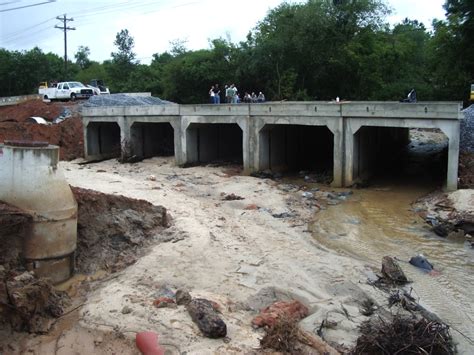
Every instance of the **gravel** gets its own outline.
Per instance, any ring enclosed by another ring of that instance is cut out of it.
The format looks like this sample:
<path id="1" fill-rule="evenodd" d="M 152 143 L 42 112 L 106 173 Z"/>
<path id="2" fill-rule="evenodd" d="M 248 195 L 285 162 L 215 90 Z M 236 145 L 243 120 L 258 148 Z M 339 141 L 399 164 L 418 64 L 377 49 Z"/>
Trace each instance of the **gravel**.
<path id="1" fill-rule="evenodd" d="M 172 102 L 166 101 L 161 99 L 157 97 L 147 96 L 132 96 L 124 94 L 111 94 L 109 95 L 99 95 L 90 97 L 83 105 L 85 107 L 92 107 L 115 106 L 144 106 L 159 105 L 172 104 Z"/>
<path id="2" fill-rule="evenodd" d="M 461 151 L 465 152 L 469 152 L 473 153 L 474 151 L 474 105 L 471 105 L 463 111 L 465 119 L 461 121 L 460 149 Z"/>

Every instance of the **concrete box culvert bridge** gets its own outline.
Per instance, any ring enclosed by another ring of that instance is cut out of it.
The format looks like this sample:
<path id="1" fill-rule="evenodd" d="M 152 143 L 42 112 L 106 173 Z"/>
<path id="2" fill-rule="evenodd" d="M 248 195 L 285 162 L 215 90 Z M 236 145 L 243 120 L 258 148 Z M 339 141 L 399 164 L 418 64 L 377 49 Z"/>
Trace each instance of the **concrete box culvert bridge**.
<path id="1" fill-rule="evenodd" d="M 243 162 L 244 171 L 248 173 L 265 169 L 308 168 L 332 168 L 332 185 L 336 187 L 351 186 L 354 182 L 371 174 L 375 151 L 380 155 L 389 154 L 399 145 L 406 144 L 410 128 L 439 129 L 449 139 L 446 172 L 445 187 L 448 191 L 457 189 L 460 125 L 462 104 L 457 102 L 428 102 L 410 103 L 388 102 L 344 102 L 338 103 L 316 102 L 284 102 L 280 103 L 201 105 L 182 105 L 170 104 L 141 106 L 83 107 L 86 159 L 106 158 L 113 153 L 124 158 L 133 154 L 145 157 L 170 154 L 173 145 L 176 164 L 181 165 L 223 159 L 230 159 Z M 108 124 L 115 123 L 119 128 L 119 133 Z M 120 153 L 116 148 L 118 139 L 120 143 Z M 152 126 L 160 123 L 169 125 Z"/>

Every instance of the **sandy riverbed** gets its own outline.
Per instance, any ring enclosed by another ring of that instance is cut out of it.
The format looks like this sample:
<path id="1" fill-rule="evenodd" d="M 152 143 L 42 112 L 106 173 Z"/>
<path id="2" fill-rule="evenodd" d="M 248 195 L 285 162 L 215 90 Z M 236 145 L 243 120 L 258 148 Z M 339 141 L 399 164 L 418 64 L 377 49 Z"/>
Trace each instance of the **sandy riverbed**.
<path id="1" fill-rule="evenodd" d="M 327 334 L 327 340 L 349 345 L 357 338 L 357 326 L 365 317 L 360 314 L 358 305 L 370 296 L 380 299 L 384 296 L 365 284 L 369 268 L 360 262 L 320 247 L 307 230 L 307 223 L 319 207 L 309 207 L 300 191 L 288 191 L 272 181 L 245 176 L 234 175 L 227 168 L 197 167 L 183 169 L 173 166 L 170 159 L 155 158 L 133 165 L 124 165 L 111 161 L 82 166 L 72 163 L 61 163 L 70 185 L 146 200 L 166 207 L 173 218 L 173 226 L 166 232 L 180 235 L 179 242 L 158 244 L 146 256 L 111 280 L 103 284 L 90 294 L 80 316 L 82 326 L 110 330 L 114 328 L 129 334 L 134 331 L 155 330 L 170 350 L 195 353 L 249 352 L 258 348 L 262 333 L 251 328 L 251 321 L 258 309 L 272 303 L 275 292 L 281 298 L 296 298 L 305 303 L 312 313 L 304 322 L 304 327 L 311 331 L 318 327 L 328 313 L 335 314 L 339 322 L 338 327 Z M 163 287 L 190 289 L 192 296 L 202 296 L 222 304 L 224 318 L 228 327 L 228 339 L 224 341 L 203 338 L 184 308 L 170 309 L 156 309 L 152 304 L 158 290 Z M 224 195 L 233 193 L 242 196 L 243 200 L 223 201 Z M 277 218 L 272 215 L 289 212 L 289 218 Z M 133 311 L 125 315 L 120 311 L 127 305 Z"/>
<path id="2" fill-rule="evenodd" d="M 310 308 L 310 315 L 299 324 L 308 331 L 317 332 L 323 320 L 327 319 L 336 327 L 323 329 L 324 338 L 330 343 L 351 347 L 358 336 L 358 325 L 367 318 L 360 313 L 360 304 L 369 298 L 381 306 L 387 306 L 387 294 L 367 284 L 367 278 L 380 269 L 379 253 L 370 243 L 364 247 L 370 255 L 360 258 L 322 241 L 331 239 L 333 235 L 346 236 L 361 230 L 361 226 L 390 237 L 391 233 L 363 218 L 351 219 L 359 203 L 363 216 L 365 208 L 378 208 L 378 214 L 395 214 L 410 207 L 410 193 L 403 194 L 403 203 L 387 205 L 377 200 L 397 193 L 379 188 L 358 191 L 346 195 L 347 189 L 334 189 L 299 180 L 299 185 L 239 175 L 236 167 L 196 167 L 184 169 L 174 166 L 172 159 L 155 158 L 134 164 L 121 164 L 113 160 L 80 166 L 75 162 L 62 162 L 61 166 L 70 185 L 144 200 L 166 207 L 171 217 L 171 226 L 163 232 L 169 236 L 168 241 L 154 245 L 135 264 L 101 281 L 80 284 L 81 280 L 97 278 L 80 275 L 61 287 L 81 293 L 84 305 L 61 321 L 50 335 L 24 338 L 19 348 L 12 343 L 11 351 L 19 352 L 68 354 L 72 352 L 96 354 L 138 354 L 133 341 L 136 331 L 156 331 L 170 354 L 186 353 L 191 354 L 251 353 L 258 352 L 262 331 L 253 329 L 250 322 L 259 310 L 279 299 L 298 299 Z M 156 308 L 152 302 L 168 290 L 174 290 L 185 287 L 194 296 L 207 298 L 221 305 L 222 317 L 227 324 L 227 339 L 210 339 L 203 337 L 183 306 L 175 308 Z M 456 206 L 472 206 L 473 189 L 451 194 Z M 225 200 L 231 193 L 240 196 L 241 200 Z M 380 237 L 369 233 L 360 242 Z M 377 203 L 366 207 L 373 193 Z M 423 283 L 415 277 L 415 289 Z M 407 219 L 415 218 L 416 214 L 411 212 Z M 323 229 L 319 237 L 316 225 Z M 470 345 L 465 343 L 460 349 L 468 349 Z M 464 341 L 454 334 L 457 341 Z"/>

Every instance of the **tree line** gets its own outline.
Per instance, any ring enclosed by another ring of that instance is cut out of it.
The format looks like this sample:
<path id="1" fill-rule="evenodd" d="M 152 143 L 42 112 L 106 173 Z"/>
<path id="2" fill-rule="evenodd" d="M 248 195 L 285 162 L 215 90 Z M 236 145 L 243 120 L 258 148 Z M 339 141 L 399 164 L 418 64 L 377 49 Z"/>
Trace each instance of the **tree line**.
<path id="1" fill-rule="evenodd" d="M 117 33 L 114 44 L 116 48 L 110 59 L 100 63 L 89 59 L 90 51 L 87 46 L 79 47 L 65 74 L 63 59 L 52 53 L 46 53 L 36 47 L 28 51 L 9 51 L 0 47 L 0 97 L 35 93 L 39 82 L 46 80 L 75 80 L 88 83 L 91 79 L 103 79 L 113 92 L 149 91 L 155 96 L 179 103 L 197 103 L 208 102 L 208 91 L 211 84 L 227 84 L 236 83 L 240 91 L 264 91 L 268 100 L 329 100 L 337 97 L 348 100 L 400 100 L 414 87 L 420 100 L 468 100 L 468 94 L 474 75 L 474 36 L 474 3 L 468 0 L 447 0 L 444 6 L 446 19 L 433 21 L 431 31 L 418 21 L 407 19 L 393 26 L 387 24 L 388 6 L 381 0 L 309 0 L 300 4 L 283 3 L 270 11 L 248 34 L 245 40 L 238 43 L 222 38 L 210 40 L 210 49 L 188 50 L 184 41 L 173 41 L 169 51 L 154 54 L 150 65 L 141 64 L 135 57 L 133 36 L 125 29 Z"/>

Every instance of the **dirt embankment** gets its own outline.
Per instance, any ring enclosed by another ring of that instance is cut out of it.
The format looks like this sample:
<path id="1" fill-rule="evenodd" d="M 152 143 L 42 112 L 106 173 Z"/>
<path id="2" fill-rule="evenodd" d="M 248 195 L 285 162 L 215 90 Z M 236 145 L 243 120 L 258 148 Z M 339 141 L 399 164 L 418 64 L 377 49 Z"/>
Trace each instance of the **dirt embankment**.
<path id="1" fill-rule="evenodd" d="M 147 201 L 106 194 L 85 189 L 72 188 L 79 206 L 76 260 L 76 271 L 80 273 L 93 273 L 98 271 L 115 272 L 121 270 L 134 263 L 137 259 L 152 242 L 163 241 L 167 238 L 162 232 L 167 225 L 169 217 L 165 208 L 151 204 Z M 32 216 L 27 213 L 0 201 L 0 330 L 9 329 L 34 333 L 47 333 L 62 315 L 69 312 L 71 303 L 67 293 L 56 290 L 48 279 L 38 279 L 33 272 L 28 272 L 24 269 L 21 255 L 22 243 L 32 222 Z M 0 352 L 2 352 L 2 345 L 0 340 Z"/>
<path id="2" fill-rule="evenodd" d="M 140 250 L 152 242 L 162 241 L 161 231 L 168 225 L 167 211 L 164 207 L 154 205 L 144 200 L 132 199 L 121 196 L 106 194 L 91 190 L 78 188 L 73 188 L 73 192 L 78 202 L 78 240 L 76 254 L 76 263 L 77 271 L 83 273 L 91 273 L 101 270 L 105 270 L 114 272 L 122 269 L 135 262 L 140 255 Z"/>
<path id="3" fill-rule="evenodd" d="M 16 105 L 0 107 L 0 142 L 7 140 L 28 140 L 47 141 L 51 144 L 60 146 L 60 160 L 72 160 L 83 156 L 83 147 L 84 143 L 83 134 L 83 126 L 81 117 L 78 112 L 78 103 L 64 103 L 60 102 L 46 103 L 40 100 L 32 100 Z M 66 112 L 72 116 L 57 124 L 45 125 L 28 122 L 28 119 L 33 116 L 41 117 L 50 122 Z"/>

